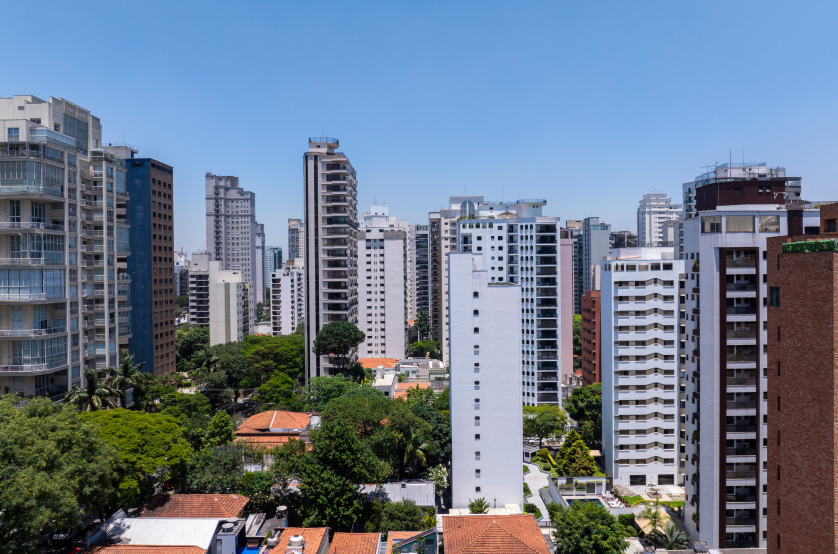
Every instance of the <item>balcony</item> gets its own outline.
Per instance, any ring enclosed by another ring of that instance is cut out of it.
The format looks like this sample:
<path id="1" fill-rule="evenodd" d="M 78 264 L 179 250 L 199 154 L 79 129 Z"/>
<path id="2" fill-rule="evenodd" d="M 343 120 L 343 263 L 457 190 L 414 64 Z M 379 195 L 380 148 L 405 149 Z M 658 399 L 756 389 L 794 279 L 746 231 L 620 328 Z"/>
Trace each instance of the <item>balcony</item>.
<path id="1" fill-rule="evenodd" d="M 755 409 L 757 403 L 754 401 L 742 401 L 738 402 L 727 402 L 726 406 L 728 410 L 739 409 Z"/>
<path id="2" fill-rule="evenodd" d="M 757 262 L 756 258 L 741 258 L 737 259 L 726 259 L 726 268 L 748 268 L 755 269 L 757 266 Z"/>
<path id="3" fill-rule="evenodd" d="M 746 447 L 737 447 L 732 448 L 726 448 L 726 454 L 729 456 L 751 456 L 756 455 L 756 448 Z"/>
<path id="4" fill-rule="evenodd" d="M 743 495 L 725 495 L 725 502 L 756 502 L 756 495 L 745 494 Z"/>
<path id="5" fill-rule="evenodd" d="M 726 526 L 752 526 L 756 524 L 756 519 L 754 518 L 738 517 L 740 518 L 726 518 L 725 520 Z"/>
<path id="6" fill-rule="evenodd" d="M 34 258 L 0 258 L 0 265 L 7 266 L 58 266 L 65 265 L 65 261 L 62 259 Z"/>
<path id="7" fill-rule="evenodd" d="M 726 306 L 726 313 L 729 315 L 756 315 L 756 306 Z"/>
<path id="8" fill-rule="evenodd" d="M 756 291 L 756 283 L 747 283 L 742 282 L 738 283 L 726 283 L 726 290 L 731 292 L 750 291 Z"/>
<path id="9" fill-rule="evenodd" d="M 757 332 L 755 329 L 751 330 L 747 329 L 738 329 L 740 330 L 728 331 L 726 333 L 726 337 L 729 339 L 755 339 L 757 336 Z M 697 330 L 696 328 L 696 335 L 698 335 Z"/>
<path id="10" fill-rule="evenodd" d="M 66 327 L 54 327 L 56 328 L 38 329 L 30 329 L 8 330 L 0 330 L 0 338 L 7 337 L 38 337 L 51 335 L 66 332 Z"/>
<path id="11" fill-rule="evenodd" d="M 47 184 L 43 181 L 37 180 L 4 180 L 0 186 L 0 196 L 9 196 L 13 197 L 20 196 L 38 196 L 63 197 L 61 189 L 56 185 Z"/>
<path id="12" fill-rule="evenodd" d="M 29 231 L 34 230 L 38 230 L 62 232 L 65 230 L 64 226 L 59 224 L 51 224 L 39 222 L 0 222 L 0 231 L 10 230 L 11 231 L 25 230 Z"/>
<path id="13" fill-rule="evenodd" d="M 67 359 L 58 361 L 41 364 L 7 365 L 0 365 L 0 374 L 30 374 L 30 375 L 47 373 L 68 366 Z"/>
<path id="14" fill-rule="evenodd" d="M 758 476 L 756 471 L 727 471 L 726 474 L 726 479 L 754 479 Z"/>
<path id="15" fill-rule="evenodd" d="M 726 433 L 735 433 L 746 432 L 744 433 L 756 432 L 757 427 L 754 423 L 753 425 L 747 424 L 743 425 L 742 424 L 738 425 L 726 425 Z"/>

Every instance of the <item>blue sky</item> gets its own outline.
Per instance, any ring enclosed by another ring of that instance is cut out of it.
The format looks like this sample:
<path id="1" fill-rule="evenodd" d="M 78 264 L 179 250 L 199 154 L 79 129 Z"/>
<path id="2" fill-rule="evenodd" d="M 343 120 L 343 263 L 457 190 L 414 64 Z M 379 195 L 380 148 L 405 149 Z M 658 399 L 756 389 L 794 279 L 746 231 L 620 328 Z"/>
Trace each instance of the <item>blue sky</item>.
<path id="1" fill-rule="evenodd" d="M 257 219 L 266 224 L 267 244 L 287 247 L 286 220 L 302 215 L 302 157 L 309 136 L 336 136 L 359 174 L 359 208 L 366 211 L 375 197 L 401 219 L 421 224 L 453 194 L 483 194 L 492 199 L 548 198 L 545 214 L 569 220 L 598 215 L 618 229 L 635 230 L 637 200 L 654 189 L 680 197 L 680 184 L 695 177 L 704 166 L 729 159 L 763 161 L 803 177 L 803 196 L 810 199 L 838 199 L 835 162 L 838 139 L 838 35 L 834 33 L 838 2 L 663 2 L 622 0 L 590 2 L 145 2 L 47 3 L 43 10 L 6 12 L 15 47 L 0 59 L 0 95 L 60 96 L 84 106 L 102 119 L 105 141 L 137 144 L 141 153 L 175 166 L 175 245 L 191 251 L 204 246 L 203 179 L 205 172 L 239 176 L 242 187 L 257 193 Z"/>

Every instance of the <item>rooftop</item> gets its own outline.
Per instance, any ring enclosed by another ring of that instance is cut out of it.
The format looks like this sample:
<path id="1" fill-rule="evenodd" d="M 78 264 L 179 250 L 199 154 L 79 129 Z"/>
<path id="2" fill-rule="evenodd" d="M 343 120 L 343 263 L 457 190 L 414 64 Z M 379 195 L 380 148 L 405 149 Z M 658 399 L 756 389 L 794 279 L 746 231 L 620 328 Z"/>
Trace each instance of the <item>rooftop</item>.
<path id="1" fill-rule="evenodd" d="M 381 367 L 390 369 L 395 368 L 396 364 L 400 362 L 400 359 L 396 358 L 359 358 L 359 363 L 365 368 L 373 369 Z"/>
<path id="2" fill-rule="evenodd" d="M 508 554 L 549 554 L 549 550 L 535 519 L 530 513 L 520 515 L 483 515 L 449 516 L 443 517 L 443 537 L 446 554 L 485 554 L 501 552 Z"/>
<path id="3" fill-rule="evenodd" d="M 196 546 L 205 550 L 209 548 L 215 535 L 220 519 L 176 518 L 117 518 L 108 527 L 106 531 L 109 541 L 113 543 L 149 546 Z"/>
<path id="4" fill-rule="evenodd" d="M 140 517 L 149 518 L 213 518 L 218 519 L 239 517 L 250 499 L 244 496 L 233 494 L 162 494 L 153 498 L 141 508 Z"/>
<path id="5" fill-rule="evenodd" d="M 404 382 L 396 384 L 396 390 L 394 398 L 399 398 L 406 397 L 409 389 L 414 388 L 430 388 L 430 382 Z"/>
<path id="6" fill-rule="evenodd" d="M 195 546 L 170 546 L 166 545 L 156 546 L 124 545 L 114 545 L 112 546 L 98 546 L 86 551 L 86 554 L 206 554 L 206 549 Z"/>
<path id="7" fill-rule="evenodd" d="M 275 433 L 284 432 L 297 434 L 310 427 L 313 413 L 278 411 L 267 411 L 253 415 L 243 422 L 236 431 L 236 435 L 254 433 Z"/>
<path id="8" fill-rule="evenodd" d="M 325 538 L 327 540 L 329 527 L 309 528 L 298 528 L 290 527 L 283 530 L 278 543 L 271 551 L 276 554 L 285 554 L 290 538 L 298 534 L 303 537 L 304 543 L 303 554 L 316 554 L 319 550 Z"/>
<path id="9" fill-rule="evenodd" d="M 341 533 L 339 532 L 334 534 L 329 550 L 329 554 L 377 554 L 378 549 L 381 537 L 380 533 Z"/>
<path id="10" fill-rule="evenodd" d="M 435 506 L 435 485 L 433 481 L 415 480 L 417 481 L 402 481 L 382 483 L 380 486 L 383 488 L 383 499 L 396 502 L 406 499 L 412 500 L 419 506 Z M 377 485 L 372 484 L 362 485 L 362 494 L 374 495 L 376 492 Z"/>

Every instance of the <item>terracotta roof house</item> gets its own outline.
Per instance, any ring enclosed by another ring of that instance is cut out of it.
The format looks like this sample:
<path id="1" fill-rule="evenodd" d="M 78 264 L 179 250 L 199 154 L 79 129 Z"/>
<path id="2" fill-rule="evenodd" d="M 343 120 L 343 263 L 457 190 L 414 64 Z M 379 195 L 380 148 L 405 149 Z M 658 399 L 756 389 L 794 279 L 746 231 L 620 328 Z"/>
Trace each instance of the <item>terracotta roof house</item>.
<path id="1" fill-rule="evenodd" d="M 399 398 L 406 397 L 407 393 L 410 388 L 430 388 L 430 382 L 416 382 L 410 383 L 404 382 L 396 384 L 396 390 L 393 398 Z"/>
<path id="2" fill-rule="evenodd" d="M 85 554 L 206 554 L 207 550 L 203 548 L 195 546 L 152 546 L 130 545 L 115 545 L 111 546 L 97 546 L 85 552 Z"/>
<path id="3" fill-rule="evenodd" d="M 377 554 L 381 540 L 381 533 L 335 533 L 332 539 L 328 554 Z"/>
<path id="4" fill-rule="evenodd" d="M 302 549 L 297 551 L 303 554 L 328 554 L 329 550 L 329 527 L 322 527 L 318 528 L 285 528 L 279 538 L 278 544 L 270 550 L 271 554 L 286 554 L 288 548 L 298 546 L 302 543 Z"/>
<path id="5" fill-rule="evenodd" d="M 222 519 L 238 517 L 242 517 L 245 507 L 249 501 L 248 497 L 235 494 L 162 494 L 154 497 L 145 504 L 141 509 L 139 517 L 150 518 L 205 518 Z"/>
<path id="6" fill-rule="evenodd" d="M 549 550 L 535 519 L 530 513 L 519 515 L 487 515 L 443 516 L 443 541 L 446 554 L 485 554 L 501 552 L 508 554 L 549 554 Z"/>
<path id="7" fill-rule="evenodd" d="M 309 412 L 265 411 L 254 415 L 243 422 L 235 432 L 236 441 L 244 441 L 265 444 L 269 446 L 280 445 L 294 438 L 302 440 L 308 443 L 308 431 L 319 423 L 319 413 Z"/>
<path id="8" fill-rule="evenodd" d="M 404 553 L 412 554 L 418 551 L 418 543 L 424 543 L 425 553 L 433 553 L 438 551 L 436 544 L 436 529 L 434 528 L 424 531 L 389 531 L 388 536 L 385 554 Z"/>
<path id="9" fill-rule="evenodd" d="M 359 362 L 364 368 L 373 369 L 379 368 L 394 369 L 401 360 L 397 358 L 359 358 Z"/>

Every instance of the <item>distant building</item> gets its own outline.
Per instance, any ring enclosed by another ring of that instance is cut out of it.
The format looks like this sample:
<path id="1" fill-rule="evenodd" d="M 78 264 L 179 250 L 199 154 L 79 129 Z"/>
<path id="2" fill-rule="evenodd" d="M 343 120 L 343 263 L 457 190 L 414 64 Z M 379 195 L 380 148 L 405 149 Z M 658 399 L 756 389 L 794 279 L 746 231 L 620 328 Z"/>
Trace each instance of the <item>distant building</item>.
<path id="1" fill-rule="evenodd" d="M 586 291 L 582 297 L 581 304 L 581 357 L 580 374 L 584 387 L 602 381 L 601 362 L 602 335 L 601 330 L 601 321 L 603 316 L 600 290 Z"/>
<path id="2" fill-rule="evenodd" d="M 640 247 L 648 247 L 667 246 L 666 244 L 662 244 L 663 240 L 661 227 L 664 222 L 678 218 L 682 212 L 682 205 L 672 203 L 665 193 L 652 193 L 642 196 L 637 213 L 637 237 Z"/>
<path id="3" fill-rule="evenodd" d="M 212 258 L 211 254 L 205 251 L 200 250 L 193 253 L 191 263 L 191 270 L 189 274 L 189 323 L 193 325 L 210 326 L 209 285 L 209 265 Z"/>
<path id="4" fill-rule="evenodd" d="M 599 266 L 599 263 L 610 255 L 611 247 L 611 225 L 600 221 L 598 217 L 590 217 L 583 220 L 581 233 L 577 237 L 577 285 L 575 289 L 578 295 L 578 303 L 581 309 L 581 297 L 585 291 L 597 289 L 594 285 L 594 268 Z"/>
<path id="5" fill-rule="evenodd" d="M 223 270 L 219 261 L 209 261 L 209 301 L 210 345 L 240 341 L 246 336 L 252 333 L 255 323 L 255 306 L 249 305 L 253 296 L 250 290 L 251 283 L 243 279 L 242 272 L 237 270 Z"/>
<path id="6" fill-rule="evenodd" d="M 266 288 L 271 288 L 271 274 L 282 269 L 284 265 L 283 262 L 283 251 L 281 247 L 271 246 L 266 246 L 265 249 L 264 282 Z M 266 303 L 270 300 L 266 298 Z"/>
<path id="7" fill-rule="evenodd" d="M 445 554 L 489 554 L 506 553 L 549 554 L 550 550 L 547 545 L 536 520 L 531 514 L 503 515 L 489 513 L 485 515 L 446 515 L 442 517 L 443 542 Z"/>
<path id="8" fill-rule="evenodd" d="M 429 229 L 428 225 L 414 225 L 415 237 L 414 243 L 415 249 L 415 254 L 414 258 L 415 262 L 413 267 L 414 271 L 415 295 L 415 309 L 412 315 L 409 314 L 409 319 L 415 318 L 420 312 L 424 311 L 430 314 L 429 255 Z"/>
<path id="9" fill-rule="evenodd" d="M 292 219 L 288 218 L 288 261 L 300 258 L 304 258 L 305 248 L 305 234 L 303 220 L 299 219 Z"/>
<path id="10" fill-rule="evenodd" d="M 638 236 L 627 231 L 617 231 L 611 233 L 611 245 L 612 249 L 617 248 L 621 248 L 638 247 Z"/>
<path id="11" fill-rule="evenodd" d="M 304 293 L 304 285 L 302 267 L 288 266 L 271 274 L 271 287 L 270 305 L 272 332 L 273 336 L 293 334 L 303 319 Z"/>

